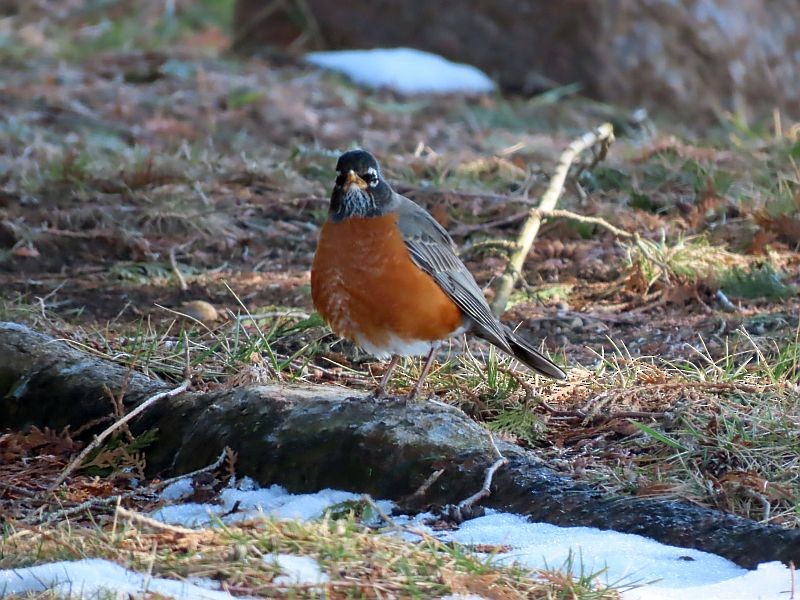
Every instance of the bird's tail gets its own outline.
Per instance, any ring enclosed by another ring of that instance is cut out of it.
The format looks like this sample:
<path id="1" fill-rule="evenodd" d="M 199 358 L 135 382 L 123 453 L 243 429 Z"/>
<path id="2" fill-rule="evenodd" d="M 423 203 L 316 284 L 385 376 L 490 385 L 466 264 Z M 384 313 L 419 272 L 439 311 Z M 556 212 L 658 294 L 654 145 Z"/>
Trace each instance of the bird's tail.
<path id="1" fill-rule="evenodd" d="M 562 380 L 566 378 L 566 373 L 559 367 L 538 351 L 526 341 L 506 327 L 506 340 L 512 351 L 513 356 L 533 370 L 551 378 Z"/>

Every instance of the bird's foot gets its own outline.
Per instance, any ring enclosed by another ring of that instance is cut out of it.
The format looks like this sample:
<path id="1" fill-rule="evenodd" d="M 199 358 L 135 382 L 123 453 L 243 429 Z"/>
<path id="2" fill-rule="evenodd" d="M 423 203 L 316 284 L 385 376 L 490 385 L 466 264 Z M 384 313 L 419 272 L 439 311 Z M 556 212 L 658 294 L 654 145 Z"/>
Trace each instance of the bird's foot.
<path id="1" fill-rule="evenodd" d="M 406 404 L 409 404 L 417 402 L 423 402 L 428 399 L 423 395 L 421 395 L 419 389 L 415 388 L 403 397 Z"/>
<path id="2" fill-rule="evenodd" d="M 371 393 L 367 398 L 379 403 L 383 403 L 390 402 L 396 398 L 388 394 L 385 388 L 379 386 L 378 388 Z"/>

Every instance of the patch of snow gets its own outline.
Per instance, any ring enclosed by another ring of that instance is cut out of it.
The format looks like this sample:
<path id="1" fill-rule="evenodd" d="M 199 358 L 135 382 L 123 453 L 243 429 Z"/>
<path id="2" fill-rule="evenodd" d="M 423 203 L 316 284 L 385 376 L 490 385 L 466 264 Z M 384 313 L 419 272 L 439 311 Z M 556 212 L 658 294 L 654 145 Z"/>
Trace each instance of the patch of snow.
<path id="1" fill-rule="evenodd" d="M 671 589 L 654 586 L 633 590 L 623 593 L 623 600 L 675 600 L 693 598 L 708 600 L 786 600 L 790 598 L 791 582 L 791 574 L 788 568 L 779 562 L 761 563 L 755 571 L 746 571 L 744 575 L 709 585 Z"/>
<path id="2" fill-rule="evenodd" d="M 251 478 L 246 476 L 238 480 L 234 477 L 231 481 L 229 488 L 236 489 L 244 491 L 253 491 L 259 489 L 259 487 L 256 482 Z"/>
<path id="3" fill-rule="evenodd" d="M 358 501 L 361 495 L 348 492 L 326 489 L 314 494 L 289 494 L 285 488 L 275 485 L 265 488 L 252 487 L 252 480 L 244 479 L 235 487 L 225 488 L 219 495 L 220 504 L 209 504 L 189 503 L 169 505 L 156 510 L 151 516 L 164 522 L 189 527 L 206 526 L 216 517 L 227 523 L 254 518 L 262 514 L 273 518 L 309 520 L 319 517 L 332 505 L 347 501 Z M 378 503 L 385 510 L 391 511 L 393 503 L 383 501 Z M 231 513 L 235 505 L 237 512 Z"/>
<path id="4" fill-rule="evenodd" d="M 623 591 L 623 600 L 683 600 L 690 598 L 709 600 L 783 600 L 790 585 L 790 573 L 788 568 L 778 562 L 762 564 L 757 571 L 748 571 L 719 556 L 701 551 L 665 545 L 642 536 L 584 527 L 560 527 L 548 524 L 531 522 L 522 516 L 489 511 L 486 516 L 467 521 L 454 531 L 434 531 L 422 524 L 431 514 L 395 518 L 398 523 L 413 525 L 442 540 L 471 545 L 481 544 L 512 547 L 509 551 L 495 554 L 495 560 L 500 563 L 516 563 L 529 568 L 561 568 L 572 555 L 574 568 L 588 574 L 606 568 L 601 580 L 618 587 L 643 586 Z"/>
<path id="5" fill-rule="evenodd" d="M 187 477 L 174 482 L 164 488 L 159 496 L 166 501 L 175 501 L 188 496 L 193 493 L 194 489 L 192 479 Z"/>
<path id="6" fill-rule="evenodd" d="M 342 73 L 358 84 L 372 88 L 388 88 L 403 94 L 445 94 L 452 93 L 479 94 L 492 92 L 496 87 L 494 82 L 483 72 L 474 66 L 452 62 L 438 55 L 410 48 L 393 48 L 389 49 L 349 50 L 316 52 L 306 53 L 306 60 L 315 66 Z"/>
<path id="7" fill-rule="evenodd" d="M 329 581 L 328 575 L 322 572 L 319 564 L 314 558 L 307 556 L 299 556 L 286 554 L 264 556 L 264 561 L 273 564 L 279 568 L 282 574 L 274 578 L 273 583 L 277 585 L 295 585 L 322 584 Z"/>
<path id="8" fill-rule="evenodd" d="M 35 593 L 52 591 L 59 597 L 76 599 L 97 597 L 110 591 L 118 598 L 139 597 L 145 594 L 184 600 L 233 600 L 233 596 L 226 592 L 209 589 L 207 581 L 198 586 L 190 581 L 180 581 L 148 576 L 147 574 L 132 571 L 110 561 L 99 559 L 84 559 L 77 561 L 64 561 L 23 568 L 0 570 L 0 589 L 4 595 Z"/>
<path id="9" fill-rule="evenodd" d="M 592 573 L 607 568 L 604 578 L 609 584 L 617 581 L 649 583 L 658 580 L 661 587 L 682 587 L 702 585 L 742 575 L 747 571 L 724 558 L 695 550 L 667 546 L 641 536 L 585 527 L 563 527 L 542 523 L 533 523 L 521 516 L 504 513 L 494 513 L 465 522 L 455 531 L 435 532 L 440 539 L 465 544 L 511 545 L 512 551 L 497 554 L 497 560 L 504 563 L 515 562 L 530 568 L 561 567 L 572 555 L 576 568 Z"/>

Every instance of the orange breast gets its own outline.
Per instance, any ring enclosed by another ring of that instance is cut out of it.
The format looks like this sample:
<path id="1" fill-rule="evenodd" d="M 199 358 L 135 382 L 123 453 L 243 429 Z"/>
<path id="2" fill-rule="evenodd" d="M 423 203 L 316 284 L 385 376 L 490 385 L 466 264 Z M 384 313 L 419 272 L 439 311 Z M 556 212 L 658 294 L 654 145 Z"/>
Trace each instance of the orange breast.
<path id="1" fill-rule="evenodd" d="M 463 319 L 461 311 L 431 278 L 413 263 L 396 224 L 396 217 L 390 214 L 379 217 L 352 217 L 337 223 L 326 221 L 322 229 L 311 272 L 312 299 L 316 308 L 337 334 L 359 344 L 366 350 L 378 356 L 393 354 L 423 354 L 431 341 L 445 339 L 461 326 Z"/>

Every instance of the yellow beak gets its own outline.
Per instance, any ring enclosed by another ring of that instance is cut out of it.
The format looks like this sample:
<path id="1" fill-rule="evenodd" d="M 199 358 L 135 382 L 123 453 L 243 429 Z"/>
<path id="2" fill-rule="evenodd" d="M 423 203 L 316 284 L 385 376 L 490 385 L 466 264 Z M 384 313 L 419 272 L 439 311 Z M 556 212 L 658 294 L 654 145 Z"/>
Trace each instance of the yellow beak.
<path id="1" fill-rule="evenodd" d="M 347 188 L 354 184 L 358 187 L 363 190 L 367 189 L 368 187 L 367 183 L 352 170 L 348 171 L 345 182 L 344 187 Z"/>

